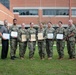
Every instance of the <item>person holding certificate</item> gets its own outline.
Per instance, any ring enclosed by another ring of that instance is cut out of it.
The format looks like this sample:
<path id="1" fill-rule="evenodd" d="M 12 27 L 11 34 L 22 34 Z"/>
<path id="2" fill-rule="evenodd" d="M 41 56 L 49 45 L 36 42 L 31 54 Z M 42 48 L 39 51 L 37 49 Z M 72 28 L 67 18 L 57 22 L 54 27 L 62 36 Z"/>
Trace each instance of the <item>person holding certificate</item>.
<path id="1" fill-rule="evenodd" d="M 43 28 L 43 24 L 41 23 L 40 22 L 38 31 L 37 35 L 38 43 L 39 55 L 41 60 L 44 60 L 45 56 L 45 40 L 44 42 L 45 35 L 45 29 Z"/>
<path id="2" fill-rule="evenodd" d="M 6 59 L 7 57 L 8 52 L 9 40 L 9 34 L 8 25 L 7 27 L 8 23 L 7 20 L 4 20 L 4 26 L 1 27 L 0 35 L 2 38 L 2 48 L 1 55 L 1 59 Z"/>
<path id="3" fill-rule="evenodd" d="M 48 26 L 45 32 L 46 42 L 46 49 L 48 60 L 52 59 L 53 53 L 53 47 L 55 35 L 54 36 L 55 32 L 55 30 L 56 29 L 52 28 L 52 23 L 50 22 L 48 22 L 47 26 L 48 24 Z"/>
<path id="4" fill-rule="evenodd" d="M 67 46 L 69 57 L 69 59 L 75 59 L 75 39 L 76 29 L 74 25 L 73 26 L 73 21 L 71 20 L 70 19 L 68 23 L 67 34 Z"/>
<path id="5" fill-rule="evenodd" d="M 62 26 L 62 22 L 60 20 L 58 23 L 59 28 L 57 28 L 56 33 L 56 39 L 57 51 L 59 56 L 58 59 L 62 59 L 64 57 L 64 53 L 65 41 L 66 36 L 65 35 L 65 30 Z"/>
<path id="6" fill-rule="evenodd" d="M 19 54 L 21 59 L 24 59 L 24 55 L 26 50 L 27 44 L 27 30 L 25 28 L 25 24 L 23 22 L 21 25 L 21 29 L 18 30 L 18 35 L 19 47 Z"/>
<path id="7" fill-rule="evenodd" d="M 31 59 L 32 60 L 34 55 L 36 42 L 36 30 L 33 28 L 34 24 L 32 21 L 30 24 L 30 28 L 28 30 L 28 46 L 30 51 L 29 52 L 29 59 Z"/>
<path id="8" fill-rule="evenodd" d="M 11 35 L 10 40 L 10 51 L 11 59 L 14 60 L 16 58 L 15 54 L 16 54 L 17 45 L 18 41 L 17 36 L 18 38 L 18 27 L 16 26 L 17 22 L 17 19 L 13 19 L 13 25 L 14 26 L 10 27 L 10 37 Z"/>

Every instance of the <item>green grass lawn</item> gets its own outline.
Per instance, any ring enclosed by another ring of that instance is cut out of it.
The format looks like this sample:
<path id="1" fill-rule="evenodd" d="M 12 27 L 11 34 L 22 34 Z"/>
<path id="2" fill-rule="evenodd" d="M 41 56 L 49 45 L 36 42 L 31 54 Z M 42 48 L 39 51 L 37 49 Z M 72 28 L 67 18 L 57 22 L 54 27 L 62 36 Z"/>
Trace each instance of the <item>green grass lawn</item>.
<path id="1" fill-rule="evenodd" d="M 29 50 L 27 49 L 25 56 L 25 58 L 26 59 L 22 60 L 19 58 L 17 58 L 17 59 L 13 61 L 14 60 L 10 60 L 10 53 L 8 53 L 8 58 L 5 60 L 0 59 L 0 75 L 76 75 L 76 60 L 70 60 L 69 61 L 67 52 L 66 47 L 64 51 L 65 51 L 65 55 L 63 60 L 59 60 L 57 59 L 58 57 L 57 51 L 55 46 L 53 51 L 54 53 L 53 59 L 51 60 L 47 60 L 47 56 L 45 60 L 40 60 L 38 53 L 38 49 L 36 47 L 36 51 L 34 57 L 36 58 L 33 60 L 29 60 L 28 55 Z M 17 57 L 19 57 L 18 50 L 17 51 L 17 55 L 16 53 Z"/>

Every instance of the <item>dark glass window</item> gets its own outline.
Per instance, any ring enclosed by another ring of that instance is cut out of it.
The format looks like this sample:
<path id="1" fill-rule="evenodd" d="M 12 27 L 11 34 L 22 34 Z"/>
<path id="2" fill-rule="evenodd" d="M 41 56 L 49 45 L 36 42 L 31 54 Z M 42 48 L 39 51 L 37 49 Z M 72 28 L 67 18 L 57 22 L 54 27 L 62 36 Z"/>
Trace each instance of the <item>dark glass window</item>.
<path id="1" fill-rule="evenodd" d="M 9 9 L 10 7 L 9 8 L 10 3 L 9 0 L 0 0 L 0 4 L 1 3 L 6 7 Z"/>
<path id="2" fill-rule="evenodd" d="M 69 15 L 69 10 L 67 9 L 43 9 L 43 15 Z"/>
<path id="3" fill-rule="evenodd" d="M 72 15 L 76 16 L 76 9 L 72 9 Z"/>
<path id="4" fill-rule="evenodd" d="M 13 12 L 19 12 L 19 15 L 38 15 L 38 9 L 17 9 L 19 10 L 15 9 L 14 8 Z"/>

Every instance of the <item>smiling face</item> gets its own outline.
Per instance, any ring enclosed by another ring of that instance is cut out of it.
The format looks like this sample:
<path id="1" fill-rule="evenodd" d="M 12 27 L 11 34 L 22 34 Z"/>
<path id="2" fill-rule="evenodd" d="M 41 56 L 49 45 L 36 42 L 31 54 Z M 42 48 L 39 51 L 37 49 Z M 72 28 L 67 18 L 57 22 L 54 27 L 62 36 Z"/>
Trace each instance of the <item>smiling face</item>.
<path id="1" fill-rule="evenodd" d="M 52 25 L 53 24 L 49 22 L 48 24 L 48 28 L 50 28 Z"/>
<path id="2" fill-rule="evenodd" d="M 7 20 L 4 20 L 4 25 L 7 26 L 8 24 Z"/>
<path id="3" fill-rule="evenodd" d="M 13 25 L 16 25 L 17 24 L 17 20 L 15 18 L 13 21 Z"/>
<path id="4" fill-rule="evenodd" d="M 41 22 L 39 25 L 41 29 L 43 28 L 43 24 Z"/>
<path id="5" fill-rule="evenodd" d="M 73 21 L 71 20 L 69 20 L 68 23 L 69 26 L 72 26 L 73 25 Z"/>
<path id="6" fill-rule="evenodd" d="M 58 26 L 61 27 L 62 25 L 61 21 L 60 23 L 59 21 Z"/>
<path id="7" fill-rule="evenodd" d="M 33 21 L 31 24 L 30 22 L 30 26 L 32 29 L 34 25 Z"/>
<path id="8" fill-rule="evenodd" d="M 22 23 L 21 26 L 24 30 L 25 27 L 25 23 Z"/>

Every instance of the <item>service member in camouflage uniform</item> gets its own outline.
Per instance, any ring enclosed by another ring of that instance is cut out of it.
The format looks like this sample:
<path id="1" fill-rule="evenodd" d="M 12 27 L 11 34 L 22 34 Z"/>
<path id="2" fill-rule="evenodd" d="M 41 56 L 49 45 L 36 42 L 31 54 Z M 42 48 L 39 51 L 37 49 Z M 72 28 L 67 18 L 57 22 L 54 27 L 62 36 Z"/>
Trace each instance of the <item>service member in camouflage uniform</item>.
<path id="1" fill-rule="evenodd" d="M 31 22 L 30 24 L 30 28 L 28 30 L 28 42 L 29 54 L 29 59 L 33 59 L 34 54 L 35 52 L 36 40 L 35 41 L 31 41 L 31 36 L 34 35 L 35 35 L 35 40 L 36 38 L 36 31 L 33 27 L 34 25 L 35 24 Z"/>
<path id="2" fill-rule="evenodd" d="M 27 30 L 25 28 L 25 24 L 23 22 L 21 25 L 21 29 L 18 30 L 18 35 L 19 47 L 19 54 L 21 59 L 24 59 L 24 55 L 26 51 L 27 45 Z M 22 37 L 24 34 L 24 38 Z"/>
<path id="3" fill-rule="evenodd" d="M 45 29 L 43 28 L 43 24 L 41 23 L 40 22 L 39 27 L 37 35 L 38 36 L 39 33 L 42 33 L 43 35 L 43 39 L 40 39 L 40 40 L 37 38 L 38 40 L 38 45 L 39 55 L 42 60 L 44 60 L 45 56 L 45 40 L 44 42 L 45 34 Z"/>
<path id="4" fill-rule="evenodd" d="M 58 39 L 56 38 L 57 51 L 59 56 L 58 60 L 59 59 L 62 59 L 64 57 L 64 53 L 65 41 L 66 36 L 65 31 L 65 30 L 62 26 L 62 22 L 60 20 L 58 23 L 59 28 L 57 28 L 56 32 L 56 36 L 57 38 L 57 34 L 62 34 L 63 35 L 63 39 Z"/>
<path id="5" fill-rule="evenodd" d="M 74 59 L 75 57 L 75 38 L 76 30 L 74 24 L 73 26 L 73 21 L 71 20 L 70 19 L 68 23 L 69 27 L 67 29 L 67 46 L 69 57 L 69 59 Z"/>
<path id="6" fill-rule="evenodd" d="M 76 42 L 76 33 L 75 35 L 75 44 Z M 74 25 L 75 27 L 76 30 L 76 25 Z"/>
<path id="7" fill-rule="evenodd" d="M 10 52 L 11 58 L 13 61 L 15 57 L 16 58 L 15 54 L 16 54 L 17 45 L 18 41 L 17 37 L 12 37 L 11 35 L 10 40 Z M 14 26 L 10 27 L 10 35 L 11 33 L 12 32 L 18 32 L 18 27 L 16 25 L 17 19 L 13 19 L 13 25 Z"/>
<path id="8" fill-rule="evenodd" d="M 55 35 L 54 36 L 55 32 L 55 30 L 56 29 L 52 28 L 52 23 L 50 22 L 48 22 L 48 26 L 45 32 L 46 44 L 46 50 L 48 58 L 48 60 L 52 59 L 53 53 L 53 47 Z M 49 33 L 51 35 L 52 33 L 52 38 L 50 35 L 50 38 L 48 38 L 49 36 L 48 37 Z"/>

